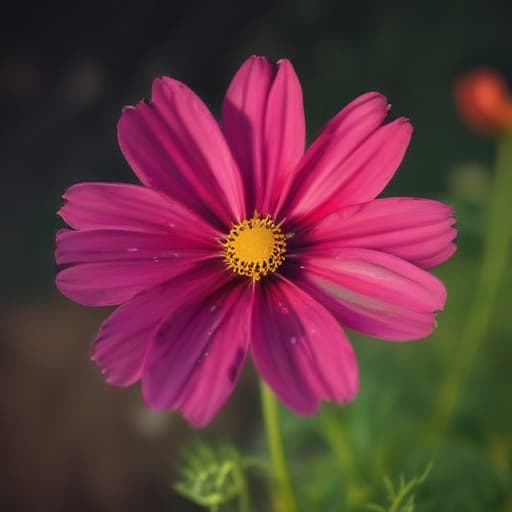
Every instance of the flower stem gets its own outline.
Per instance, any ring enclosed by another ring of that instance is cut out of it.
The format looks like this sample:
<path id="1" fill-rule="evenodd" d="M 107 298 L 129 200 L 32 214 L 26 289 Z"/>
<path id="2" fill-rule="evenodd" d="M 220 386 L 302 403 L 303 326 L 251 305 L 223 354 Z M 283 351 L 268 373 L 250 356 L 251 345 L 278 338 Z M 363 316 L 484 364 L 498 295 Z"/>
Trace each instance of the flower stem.
<path id="1" fill-rule="evenodd" d="M 320 418 L 325 440 L 331 452 L 335 455 L 345 477 L 345 506 L 351 510 L 355 507 L 361 506 L 369 500 L 370 496 L 369 489 L 367 486 L 368 478 L 362 475 L 361 469 L 351 436 L 351 429 L 341 420 L 345 418 L 340 413 L 339 406 L 333 406 L 330 404 L 324 404 L 320 413 Z"/>
<path id="2" fill-rule="evenodd" d="M 498 142 L 495 175 L 490 200 L 484 242 L 482 261 L 476 289 L 473 295 L 474 299 L 469 311 L 467 322 L 462 330 L 459 348 L 444 384 L 441 388 L 433 409 L 433 433 L 438 441 L 442 438 L 456 409 L 458 397 L 475 361 L 478 351 L 488 329 L 500 281 L 505 270 L 508 259 L 511 236 L 512 232 L 509 226 L 510 204 L 512 193 L 512 134 L 507 134 Z"/>
<path id="3" fill-rule="evenodd" d="M 266 435 L 271 457 L 273 471 L 275 479 L 275 486 L 273 494 L 273 502 L 276 512 L 297 512 L 298 509 L 285 456 L 281 431 L 280 430 L 278 408 L 276 398 L 268 386 L 262 380 L 260 384 L 262 409 L 264 420 Z"/>
<path id="4" fill-rule="evenodd" d="M 238 459 L 234 474 L 234 478 L 235 478 L 238 484 L 240 493 L 239 494 L 239 506 L 238 508 L 239 512 L 250 512 L 250 503 L 249 492 L 246 478 L 245 473 L 242 468 L 242 463 Z"/>

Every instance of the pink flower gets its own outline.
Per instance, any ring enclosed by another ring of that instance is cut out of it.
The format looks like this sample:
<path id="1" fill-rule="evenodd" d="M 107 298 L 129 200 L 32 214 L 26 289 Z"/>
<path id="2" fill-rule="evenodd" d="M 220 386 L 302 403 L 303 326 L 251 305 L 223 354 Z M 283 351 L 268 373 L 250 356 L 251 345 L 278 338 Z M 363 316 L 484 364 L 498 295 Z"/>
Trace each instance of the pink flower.
<path id="1" fill-rule="evenodd" d="M 57 276 L 57 286 L 64 295 L 81 304 L 99 306 L 122 304 L 101 326 L 92 355 L 112 385 L 127 386 L 141 379 L 145 401 L 154 409 L 179 409 L 192 424 L 200 426 L 209 422 L 231 394 L 250 350 L 258 371 L 284 403 L 299 414 L 314 414 L 321 400 L 343 403 L 353 399 L 358 389 L 358 369 L 355 356 L 341 326 L 384 339 L 400 341 L 426 337 L 433 330 L 436 312 L 444 307 L 446 294 L 443 284 L 426 270 L 446 261 L 455 252 L 452 209 L 436 201 L 412 198 L 375 198 L 389 182 L 403 158 L 413 129 L 405 117 L 383 124 L 389 108 L 386 98 L 375 91 L 358 97 L 336 115 L 304 153 L 305 124 L 300 83 L 289 60 L 273 63 L 263 57 L 251 57 L 243 64 L 230 85 L 223 105 L 220 126 L 200 99 L 182 83 L 166 77 L 154 80 L 151 102 L 124 109 L 117 129 L 121 150 L 143 185 L 82 183 L 67 189 L 60 215 L 73 229 L 57 233 L 56 261 L 64 267 Z"/>

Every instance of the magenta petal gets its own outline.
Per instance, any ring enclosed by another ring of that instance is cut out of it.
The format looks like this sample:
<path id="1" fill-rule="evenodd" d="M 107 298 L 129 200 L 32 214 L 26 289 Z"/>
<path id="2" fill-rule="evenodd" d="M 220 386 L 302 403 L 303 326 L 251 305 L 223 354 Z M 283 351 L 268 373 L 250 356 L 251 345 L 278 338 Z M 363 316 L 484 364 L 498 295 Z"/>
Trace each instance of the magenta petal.
<path id="1" fill-rule="evenodd" d="M 334 314 L 341 324 L 366 334 L 389 340 L 408 340 L 421 338 L 430 334 L 435 326 L 435 313 L 443 308 L 446 300 L 446 291 L 442 283 L 433 275 L 397 257 L 376 251 L 364 249 L 343 248 L 326 252 L 321 256 L 317 253 L 306 253 L 300 261 L 301 273 L 298 278 L 300 285 Z"/>
<path id="2" fill-rule="evenodd" d="M 253 56 L 245 62 L 235 76 L 228 89 L 222 111 L 222 128 L 242 171 L 247 188 L 250 192 L 248 211 L 258 210 L 263 213 L 268 213 L 277 199 L 276 193 L 287 174 L 291 172 L 304 152 L 305 134 L 305 123 L 300 83 L 289 60 L 281 60 L 275 65 L 265 58 Z"/>
<path id="3" fill-rule="evenodd" d="M 311 165 L 307 172 L 312 178 L 309 187 L 300 189 L 296 207 L 289 214 L 293 217 L 307 217 L 307 222 L 310 223 L 337 210 L 341 207 L 369 201 L 375 198 L 389 182 L 403 159 L 412 134 L 412 126 L 406 119 L 400 118 L 379 128 L 358 146 L 354 151 L 347 156 L 341 141 L 339 147 L 331 146 L 331 151 L 327 151 L 320 163 Z"/>
<path id="4" fill-rule="evenodd" d="M 219 289 L 218 279 L 211 276 L 201 280 L 191 279 L 191 284 L 184 284 L 181 299 L 170 308 L 164 322 L 156 332 L 143 376 L 143 391 L 146 402 L 156 409 L 179 409 L 192 424 L 201 427 L 210 421 L 230 395 L 238 379 L 248 351 L 252 288 L 249 283 L 234 285 L 230 283 Z"/>
<path id="5" fill-rule="evenodd" d="M 282 401 L 289 407 L 298 413 L 307 415 L 315 413 L 321 400 L 344 402 L 353 399 L 358 389 L 358 373 L 357 362 L 352 348 L 334 317 L 322 306 L 294 284 L 280 278 L 279 280 L 262 283 L 255 301 L 252 325 L 252 348 L 255 364 L 262 376 Z"/>
<path id="6" fill-rule="evenodd" d="M 335 191 L 341 195 L 341 201 L 345 204 L 353 204 L 372 200 L 383 190 L 395 173 L 403 159 L 411 138 L 413 129 L 408 119 L 401 117 L 380 128 L 361 145 L 344 163 L 342 171 L 344 176 Z M 331 198 L 331 204 L 340 205 L 335 198 Z"/>
<path id="7" fill-rule="evenodd" d="M 56 260 L 59 265 L 73 265 L 61 271 L 57 276 L 56 283 L 60 291 L 69 298 L 85 305 L 114 305 L 124 302 L 143 290 L 170 279 L 190 269 L 199 262 L 216 256 L 217 252 L 215 240 L 206 241 L 189 239 L 184 231 L 179 231 L 179 235 L 173 237 L 172 233 L 98 229 L 80 231 L 60 230 L 57 235 Z"/>
<path id="8" fill-rule="evenodd" d="M 171 310 L 183 301 L 187 301 L 187 287 L 191 281 L 189 275 L 182 275 L 174 279 L 139 294 L 131 300 L 122 305 L 111 315 L 103 323 L 94 344 L 92 357 L 97 363 L 105 374 L 109 383 L 121 386 L 126 386 L 141 378 L 145 365 L 147 352 L 156 331 Z M 223 267 L 216 262 L 211 261 L 204 264 L 197 265 L 194 269 L 194 275 L 206 284 L 226 282 Z"/>
<path id="9" fill-rule="evenodd" d="M 70 299 L 83 305 L 94 306 L 118 305 L 129 300 L 142 291 L 191 270 L 195 263 L 186 259 L 167 259 L 169 260 L 145 261 L 136 260 L 87 263 L 75 265 L 61 270 L 56 277 L 56 285 L 60 292 Z"/>
<path id="10" fill-rule="evenodd" d="M 174 296 L 175 290 L 170 286 L 165 284 L 138 295 L 133 299 L 121 306 L 105 320 L 101 327 L 94 343 L 92 357 L 105 374 L 107 382 L 114 385 L 127 386 L 135 382 L 141 378 L 147 350 L 151 342 L 155 329 L 159 326 L 169 307 L 175 300 Z"/>
<path id="11" fill-rule="evenodd" d="M 190 238 L 205 239 L 215 238 L 219 234 L 216 230 L 187 207 L 178 203 L 161 193 L 138 185 L 114 183 L 94 183 L 80 183 L 69 188 L 65 193 L 63 197 L 66 201 L 58 214 L 71 226 L 76 229 L 110 229 L 164 233 L 173 234 L 179 231 L 185 232 Z"/>
<path id="12" fill-rule="evenodd" d="M 305 143 L 305 120 L 301 85 L 291 63 L 284 58 L 277 63 L 277 73 L 268 97 L 264 126 L 264 145 L 262 149 L 264 157 L 264 166 L 267 174 L 263 187 L 265 192 L 263 204 L 256 208 L 263 213 L 271 212 L 275 206 L 287 175 L 291 174 L 300 158 L 303 156 Z"/>
<path id="13" fill-rule="evenodd" d="M 310 204 L 303 196 L 312 190 L 316 190 L 334 171 L 338 172 L 341 163 L 352 153 L 373 133 L 381 126 L 389 110 L 386 97 L 376 92 L 370 92 L 356 98 L 330 120 L 306 152 L 300 161 L 296 170 L 290 178 L 286 187 L 286 193 L 282 195 L 278 209 L 283 217 L 290 217 L 292 212 L 301 213 L 307 210 Z"/>
<path id="14" fill-rule="evenodd" d="M 416 261 L 416 264 L 422 268 L 426 268 L 427 269 L 435 267 L 448 260 L 456 251 L 457 247 L 454 243 L 450 243 L 445 247 L 437 253 L 431 256 L 421 260 Z"/>
<path id="15" fill-rule="evenodd" d="M 210 241 L 211 247 L 206 246 L 206 241 L 202 244 L 188 239 L 180 233 L 176 236 L 160 233 L 133 232 L 120 230 L 89 230 L 83 231 L 61 230 L 57 234 L 57 245 L 55 253 L 56 261 L 58 265 L 98 262 L 119 262 L 127 260 L 156 263 L 163 262 L 173 262 L 184 259 L 191 261 L 215 256 L 211 251 L 215 249 L 219 252 L 214 239 Z"/>
<path id="16" fill-rule="evenodd" d="M 219 126 L 203 102 L 185 85 L 173 79 L 165 77 L 154 80 L 151 103 L 140 103 L 135 107 L 125 107 L 118 125 L 118 133 L 121 150 L 141 181 L 149 187 L 163 191 L 175 200 L 197 212 L 207 219 L 214 219 L 226 226 L 245 216 L 245 197 L 240 174 Z"/>
<path id="17" fill-rule="evenodd" d="M 349 103 L 334 116 L 325 126 L 313 144 L 324 144 L 326 140 L 325 136 L 330 135 L 342 136 L 348 146 L 346 151 L 351 151 L 372 132 L 381 125 L 390 110 L 390 106 L 386 97 L 382 94 L 375 91 L 371 91 L 357 97 Z"/>
<path id="18" fill-rule="evenodd" d="M 432 200 L 403 197 L 380 199 L 357 205 L 342 208 L 313 225 L 304 235 L 298 235 L 293 243 L 300 245 L 314 245 L 314 251 L 321 253 L 327 250 L 349 247 L 373 249 L 392 254 L 427 269 L 441 263 L 450 257 L 454 250 L 453 240 L 457 232 L 452 226 L 455 222 L 452 209 L 445 204 Z"/>
<path id="19" fill-rule="evenodd" d="M 267 58 L 254 56 L 246 60 L 234 77 L 227 91 L 222 109 L 221 124 L 227 140 L 237 161 L 249 193 L 247 199 L 248 212 L 254 211 L 257 204 L 263 200 L 264 191 L 263 187 L 265 170 L 263 164 L 261 149 L 263 145 L 263 128 L 267 99 L 275 74 L 275 68 Z"/>

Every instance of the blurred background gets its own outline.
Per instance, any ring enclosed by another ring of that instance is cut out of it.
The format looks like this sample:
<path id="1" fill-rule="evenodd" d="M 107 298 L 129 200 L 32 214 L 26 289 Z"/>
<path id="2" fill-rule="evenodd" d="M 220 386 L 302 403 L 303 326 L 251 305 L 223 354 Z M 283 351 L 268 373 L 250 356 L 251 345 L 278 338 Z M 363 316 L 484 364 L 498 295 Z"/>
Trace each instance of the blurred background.
<path id="1" fill-rule="evenodd" d="M 8 2 L 0 13 L 0 172 L 2 176 L 0 286 L 0 511 L 200 511 L 169 488 L 179 469 L 181 449 L 193 440 L 232 441 L 245 452 L 264 454 L 257 382 L 250 368 L 231 400 L 208 430 L 194 431 L 176 414 L 155 414 L 144 408 L 137 387 L 125 390 L 108 387 L 89 357 L 89 345 L 108 309 L 91 309 L 72 304 L 54 290 L 53 235 L 62 224 L 56 216 L 64 189 L 78 181 L 136 181 L 117 146 L 116 125 L 122 107 L 148 96 L 153 77 L 164 74 L 188 83 L 218 114 L 226 86 L 242 61 L 252 53 L 291 59 L 303 84 L 309 140 L 338 109 L 363 91 L 378 90 L 388 95 L 394 114 L 410 116 L 416 130 L 407 157 L 386 195 L 406 195 L 442 199 L 457 207 L 460 233 L 458 254 L 439 271 L 449 289 L 448 309 L 439 316 L 439 329 L 429 341 L 407 344 L 390 344 L 351 335 L 360 361 L 362 386 L 360 399 L 345 409 L 326 408 L 320 417 L 302 421 L 283 411 L 292 469 L 304 496 L 321 511 L 357 509 L 359 501 L 376 501 L 385 494 L 381 477 L 419 474 L 433 457 L 427 441 L 436 425 L 428 427 L 431 402 L 457 350 L 477 271 L 494 156 L 494 140 L 473 134 L 459 120 L 453 107 L 452 86 L 458 74 L 483 63 L 512 78 L 512 3 L 506 0 L 444 1 L 417 2 L 364 0 L 359 2 L 288 0 L 273 2 L 147 0 L 143 2 Z M 418 496 L 419 510 L 511 511 L 511 365 L 511 274 L 502 284 L 490 331 L 462 395 L 441 456 Z M 346 444 L 337 454 L 329 438 Z"/>

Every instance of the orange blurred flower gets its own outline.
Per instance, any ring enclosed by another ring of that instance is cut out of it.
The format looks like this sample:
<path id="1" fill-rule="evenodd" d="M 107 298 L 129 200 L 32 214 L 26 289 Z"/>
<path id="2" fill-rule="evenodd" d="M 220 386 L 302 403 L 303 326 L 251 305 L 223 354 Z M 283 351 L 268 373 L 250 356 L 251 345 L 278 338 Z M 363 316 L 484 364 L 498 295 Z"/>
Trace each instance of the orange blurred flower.
<path id="1" fill-rule="evenodd" d="M 455 104 L 463 120 L 477 132 L 490 134 L 498 134 L 512 129 L 512 97 L 505 80 L 497 71 L 489 68 L 479 68 L 464 75 L 455 82 Z"/>

